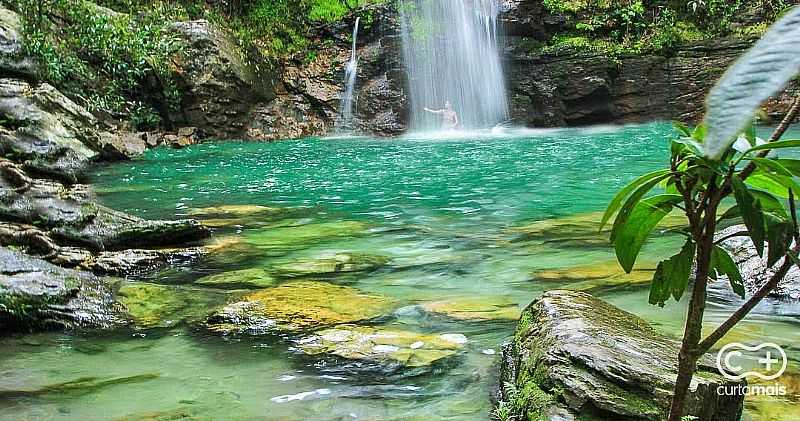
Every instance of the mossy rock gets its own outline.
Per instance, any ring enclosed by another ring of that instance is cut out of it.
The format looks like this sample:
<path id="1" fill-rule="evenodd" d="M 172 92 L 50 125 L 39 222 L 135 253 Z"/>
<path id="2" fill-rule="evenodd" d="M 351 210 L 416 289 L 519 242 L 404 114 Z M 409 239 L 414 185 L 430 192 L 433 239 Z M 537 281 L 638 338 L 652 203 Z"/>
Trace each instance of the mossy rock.
<path id="1" fill-rule="evenodd" d="M 656 265 L 649 262 L 639 262 L 631 273 L 626 273 L 614 259 L 597 263 L 556 269 L 541 270 L 533 273 L 534 278 L 539 281 L 558 283 L 559 287 L 575 291 L 596 292 L 611 288 L 640 285 L 651 282 L 654 274 Z"/>
<path id="2" fill-rule="evenodd" d="M 314 281 L 296 281 L 246 295 L 241 300 L 228 305 L 217 311 L 208 318 L 207 325 L 210 330 L 222 333 L 240 333 L 261 334 L 271 332 L 293 332 L 327 327 L 339 324 L 350 323 L 377 318 L 392 311 L 396 305 L 390 298 L 365 293 L 355 288 Z"/>
<path id="3" fill-rule="evenodd" d="M 358 253 L 338 253 L 336 254 L 314 259 L 299 259 L 288 262 L 275 264 L 271 268 L 275 276 L 282 278 L 323 277 L 333 276 L 343 274 L 373 271 L 387 264 L 390 260 L 388 257 L 377 255 Z"/>
<path id="4" fill-rule="evenodd" d="M 493 297 L 479 296 L 481 297 L 466 297 L 426 303 L 421 304 L 422 309 L 429 313 L 446 316 L 458 320 L 478 321 L 499 320 L 517 320 L 520 315 L 520 310 L 516 302 L 506 297 L 497 296 Z"/>
<path id="5" fill-rule="evenodd" d="M 100 390 L 105 388 L 119 385 L 145 382 L 157 379 L 160 377 L 158 373 L 147 373 L 138 375 L 115 377 L 83 377 L 58 383 L 34 385 L 12 389 L 0 387 L 0 399 L 38 398 L 44 396 L 50 395 L 62 397 L 67 396 L 77 396 L 95 393 Z"/>
<path id="6" fill-rule="evenodd" d="M 201 208 L 194 208 L 189 210 L 188 214 L 202 221 L 203 225 L 216 228 L 238 226 L 252 226 L 263 225 L 278 217 L 285 216 L 289 210 L 284 209 L 255 205 L 221 205 Z"/>
<path id="7" fill-rule="evenodd" d="M 209 308 L 214 306 L 222 299 L 218 296 L 199 289 L 189 289 L 179 286 L 171 286 L 140 282 L 124 282 L 118 287 L 116 295 L 118 300 L 127 308 L 127 312 L 136 327 L 145 328 L 169 327 L 184 322 L 194 322 L 203 320 Z"/>
<path id="8" fill-rule="evenodd" d="M 272 287 L 277 283 L 276 279 L 271 276 L 269 272 L 262 268 L 251 268 L 224 272 L 203 277 L 195 281 L 194 284 L 209 287 L 228 289 L 236 289 L 240 288 L 247 289 L 256 289 Z"/>
<path id="9" fill-rule="evenodd" d="M 318 244 L 341 238 L 365 235 L 367 228 L 367 224 L 357 221 L 339 221 L 335 222 L 312 223 L 299 225 L 292 225 L 269 228 L 248 232 L 244 237 L 246 242 L 272 255 L 281 255 L 291 251 L 303 249 Z"/>
<path id="10" fill-rule="evenodd" d="M 458 334 L 450 334 L 434 335 L 388 328 L 347 325 L 343 325 L 321 331 L 297 341 L 297 346 L 304 354 L 331 356 L 372 365 L 385 372 L 409 368 L 429 367 L 456 355 L 467 340 L 465 336 Z M 366 368 L 363 364 L 360 368 Z"/>
<path id="11" fill-rule="evenodd" d="M 204 247 L 206 254 L 206 260 L 210 263 L 215 263 L 227 267 L 230 265 L 239 265 L 257 258 L 263 255 L 262 251 L 249 243 L 244 241 L 242 236 L 230 236 L 218 237 L 207 243 Z"/>
<path id="12" fill-rule="evenodd" d="M 131 414 L 114 419 L 114 421 L 173 421 L 177 420 L 190 421 L 210 421 L 213 419 L 208 416 L 197 415 L 194 410 L 187 407 L 182 407 L 169 410 L 144 412 Z"/>
<path id="13" fill-rule="evenodd" d="M 510 419 L 525 419 L 664 420 L 670 404 L 670 392 L 674 387 L 680 342 L 660 334 L 643 319 L 582 292 L 559 290 L 549 291 L 523 311 L 512 343 L 504 347 L 500 370 L 500 396 L 498 410 L 502 409 Z M 721 395 L 716 392 L 719 386 L 734 387 L 744 383 L 728 380 L 719 374 L 711 355 L 700 358 L 687 400 L 687 412 L 704 420 L 727 421 L 740 420 L 743 397 Z"/>

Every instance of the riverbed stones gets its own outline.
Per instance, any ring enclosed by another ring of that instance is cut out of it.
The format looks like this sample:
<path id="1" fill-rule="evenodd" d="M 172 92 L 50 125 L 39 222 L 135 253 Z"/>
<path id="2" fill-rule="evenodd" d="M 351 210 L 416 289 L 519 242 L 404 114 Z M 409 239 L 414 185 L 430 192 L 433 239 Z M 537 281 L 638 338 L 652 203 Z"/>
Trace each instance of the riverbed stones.
<path id="1" fill-rule="evenodd" d="M 555 290 L 546 293 L 524 310 L 512 342 L 504 348 L 500 374 L 499 404 L 516 419 L 662 420 L 668 411 L 675 376 L 679 342 L 657 332 L 644 320 L 582 292 Z M 702 420 L 717 421 L 738 420 L 742 414 L 743 396 L 720 396 L 716 391 L 718 385 L 732 386 L 738 383 L 722 378 L 709 357 L 701 359 L 692 383 L 687 405 L 688 413 Z"/>
<path id="2" fill-rule="evenodd" d="M 0 331 L 19 331 L 43 329 L 108 328 L 124 323 L 122 307 L 113 299 L 110 286 L 101 279 L 89 273 L 62 268 L 4 247 L 0 247 Z"/>
<path id="3" fill-rule="evenodd" d="M 629 273 L 625 273 L 616 260 L 609 260 L 590 264 L 563 268 L 542 270 L 534 272 L 533 276 L 536 280 L 556 283 L 561 287 L 574 291 L 595 292 L 613 288 L 637 286 L 647 284 L 652 280 L 656 265 L 645 262 L 639 262 L 635 268 Z"/>
<path id="4" fill-rule="evenodd" d="M 272 288 L 265 289 L 244 296 L 240 300 L 225 306 L 211 315 L 206 322 L 210 330 L 222 333 L 239 333 L 258 334 L 302 331 L 374 319 L 391 312 L 395 306 L 394 301 L 387 297 L 365 293 L 355 288 L 314 281 L 295 281 Z"/>
<path id="5" fill-rule="evenodd" d="M 768 243 L 765 247 L 764 258 L 759 257 L 751 238 L 746 237 L 733 237 L 722 241 L 721 245 L 729 251 L 732 257 L 739 267 L 748 294 L 753 294 L 768 282 L 777 269 L 783 264 L 783 258 L 772 267 L 768 267 L 766 259 Z M 800 268 L 793 264 L 786 276 L 768 296 L 774 298 L 795 301 L 800 300 Z M 716 235 L 718 239 L 740 231 L 747 232 L 746 226 L 737 225 L 725 229 Z"/>
<path id="6" fill-rule="evenodd" d="M 458 320 L 473 321 L 505 321 L 518 320 L 520 313 L 519 307 L 516 302 L 507 297 L 497 296 L 481 296 L 477 297 L 463 297 L 439 301 L 429 302 L 421 304 L 421 308 L 427 312 L 432 314 L 444 316 Z"/>
<path id="7" fill-rule="evenodd" d="M 258 289 L 271 287 L 276 285 L 277 281 L 268 271 L 262 268 L 250 268 L 241 270 L 227 271 L 203 277 L 195 281 L 194 284 L 208 287 L 228 289 L 240 288 L 249 289 Z"/>
<path id="8" fill-rule="evenodd" d="M 460 334 L 427 334 L 391 328 L 349 325 L 342 325 L 320 331 L 296 341 L 296 348 L 308 355 L 323 356 L 331 356 L 360 363 L 357 369 L 362 370 L 377 369 L 384 373 L 405 369 L 425 368 L 442 362 L 457 355 L 468 339 Z"/>

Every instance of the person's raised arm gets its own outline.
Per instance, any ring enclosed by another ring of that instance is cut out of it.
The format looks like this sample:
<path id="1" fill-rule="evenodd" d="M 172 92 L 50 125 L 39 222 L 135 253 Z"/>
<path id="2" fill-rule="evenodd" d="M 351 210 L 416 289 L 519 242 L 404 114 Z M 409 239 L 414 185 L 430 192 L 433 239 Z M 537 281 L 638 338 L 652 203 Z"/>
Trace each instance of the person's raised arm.
<path id="1" fill-rule="evenodd" d="M 435 114 L 439 114 L 445 111 L 443 110 L 433 110 L 426 107 L 425 106 L 424 111 Z"/>

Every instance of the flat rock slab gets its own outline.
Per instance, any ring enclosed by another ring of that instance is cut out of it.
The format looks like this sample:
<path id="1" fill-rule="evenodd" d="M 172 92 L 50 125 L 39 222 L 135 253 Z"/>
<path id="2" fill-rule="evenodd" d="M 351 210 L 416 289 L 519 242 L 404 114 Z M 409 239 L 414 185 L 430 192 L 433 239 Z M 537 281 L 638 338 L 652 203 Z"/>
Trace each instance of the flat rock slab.
<path id="1" fill-rule="evenodd" d="M 546 293 L 523 311 L 513 342 L 504 349 L 501 369 L 499 401 L 516 419 L 603 420 L 655 420 L 666 419 L 677 369 L 676 362 L 680 343 L 655 331 L 645 320 L 582 292 L 555 290 Z M 700 360 L 691 387 L 687 405 L 690 414 L 709 421 L 739 420 L 744 402 L 741 396 L 719 396 L 716 392 L 717 386 L 738 384 L 721 377 L 710 358 Z"/>

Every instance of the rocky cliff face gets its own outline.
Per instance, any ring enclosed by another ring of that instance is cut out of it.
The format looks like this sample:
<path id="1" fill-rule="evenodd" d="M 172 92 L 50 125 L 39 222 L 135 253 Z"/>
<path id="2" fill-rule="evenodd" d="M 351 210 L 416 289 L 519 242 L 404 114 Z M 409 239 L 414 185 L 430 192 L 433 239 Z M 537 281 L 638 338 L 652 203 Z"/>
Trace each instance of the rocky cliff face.
<path id="1" fill-rule="evenodd" d="M 316 135 L 332 134 L 344 88 L 344 70 L 351 53 L 351 38 L 355 16 L 333 25 L 317 28 L 315 37 L 319 47 L 316 56 L 307 61 L 294 60 L 284 63 L 277 87 L 277 98 L 273 101 L 260 104 L 253 109 L 247 131 L 247 138 L 269 140 Z M 372 17 L 362 20 L 357 43 L 358 67 L 354 105 L 354 125 L 357 132 L 385 136 L 401 134 L 405 130 L 406 114 L 406 99 L 404 91 L 405 76 L 402 69 L 398 16 L 391 5 L 382 5 L 360 10 L 359 15 Z"/>

